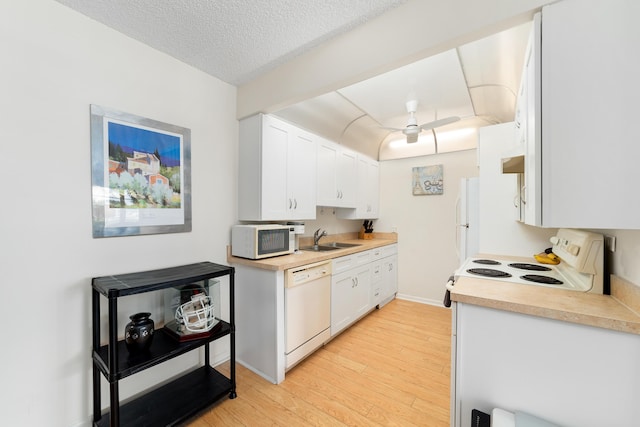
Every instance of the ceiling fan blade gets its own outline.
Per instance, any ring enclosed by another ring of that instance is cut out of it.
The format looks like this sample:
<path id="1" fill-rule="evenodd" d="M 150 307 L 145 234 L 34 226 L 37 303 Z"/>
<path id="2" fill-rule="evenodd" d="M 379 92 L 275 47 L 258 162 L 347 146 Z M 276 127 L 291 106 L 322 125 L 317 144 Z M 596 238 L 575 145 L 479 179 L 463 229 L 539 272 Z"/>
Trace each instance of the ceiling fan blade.
<path id="1" fill-rule="evenodd" d="M 428 130 L 456 122 L 460 120 L 460 117 L 454 116 L 453 116 L 445 118 L 426 123 L 420 126 L 422 130 Z"/>
<path id="2" fill-rule="evenodd" d="M 388 130 L 392 132 L 397 132 L 405 130 L 403 129 L 389 127 L 378 127 L 381 129 Z"/>

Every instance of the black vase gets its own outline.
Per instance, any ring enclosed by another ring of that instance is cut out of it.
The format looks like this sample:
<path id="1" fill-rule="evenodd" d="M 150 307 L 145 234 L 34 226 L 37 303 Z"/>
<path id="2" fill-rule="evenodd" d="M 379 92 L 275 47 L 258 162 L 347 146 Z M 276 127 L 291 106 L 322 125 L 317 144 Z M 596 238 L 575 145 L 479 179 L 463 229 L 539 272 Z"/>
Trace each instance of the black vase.
<path id="1" fill-rule="evenodd" d="M 152 342 L 154 333 L 154 321 L 148 317 L 152 314 L 144 311 L 143 313 L 132 314 L 129 318 L 132 320 L 125 326 L 125 341 L 127 348 L 130 353 L 140 353 L 148 350 Z"/>

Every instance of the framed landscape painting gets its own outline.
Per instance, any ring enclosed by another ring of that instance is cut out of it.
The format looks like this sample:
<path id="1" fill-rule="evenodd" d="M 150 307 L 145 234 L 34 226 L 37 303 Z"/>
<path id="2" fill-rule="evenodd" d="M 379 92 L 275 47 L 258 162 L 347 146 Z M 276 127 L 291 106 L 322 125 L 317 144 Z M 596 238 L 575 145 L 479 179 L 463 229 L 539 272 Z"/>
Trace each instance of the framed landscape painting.
<path id="1" fill-rule="evenodd" d="M 91 104 L 92 209 L 94 238 L 182 232 L 191 232 L 190 130 L 184 128 Z"/>

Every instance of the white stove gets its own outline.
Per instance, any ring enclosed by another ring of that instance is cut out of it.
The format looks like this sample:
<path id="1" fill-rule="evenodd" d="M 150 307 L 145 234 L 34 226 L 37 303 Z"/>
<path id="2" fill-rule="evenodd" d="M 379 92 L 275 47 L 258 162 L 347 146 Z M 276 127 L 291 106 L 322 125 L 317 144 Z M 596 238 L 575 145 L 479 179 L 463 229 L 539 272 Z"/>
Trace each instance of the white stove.
<path id="1" fill-rule="evenodd" d="M 604 239 L 602 235 L 586 231 L 570 229 L 559 229 L 557 234 L 551 240 L 553 253 L 559 256 L 562 261 L 557 265 L 544 264 L 536 262 L 515 261 L 509 257 L 476 257 L 468 258 L 454 274 L 454 280 L 460 277 L 470 277 L 514 283 L 603 294 L 604 264 Z"/>

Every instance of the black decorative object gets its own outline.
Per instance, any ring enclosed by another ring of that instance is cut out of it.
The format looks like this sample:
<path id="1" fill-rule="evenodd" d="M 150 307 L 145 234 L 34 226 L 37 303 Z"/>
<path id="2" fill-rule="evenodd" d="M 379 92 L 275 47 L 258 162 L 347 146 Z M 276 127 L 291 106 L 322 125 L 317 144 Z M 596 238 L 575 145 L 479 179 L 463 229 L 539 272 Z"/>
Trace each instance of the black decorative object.
<path id="1" fill-rule="evenodd" d="M 127 348 L 130 353 L 138 353 L 148 350 L 153 340 L 154 328 L 154 321 L 148 317 L 152 314 L 147 312 L 143 312 L 141 313 L 137 313 L 130 316 L 131 321 L 126 325 L 125 332 L 125 341 Z"/>

